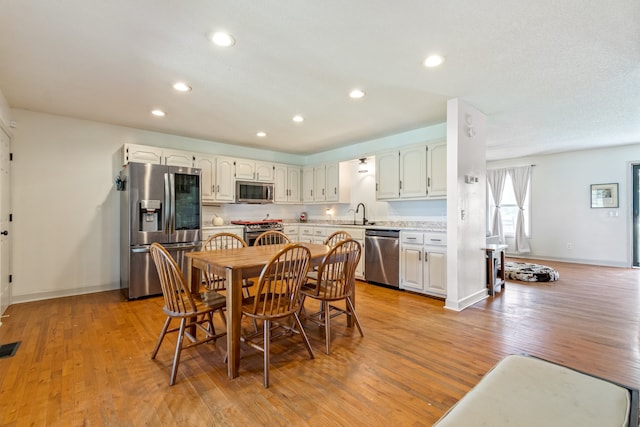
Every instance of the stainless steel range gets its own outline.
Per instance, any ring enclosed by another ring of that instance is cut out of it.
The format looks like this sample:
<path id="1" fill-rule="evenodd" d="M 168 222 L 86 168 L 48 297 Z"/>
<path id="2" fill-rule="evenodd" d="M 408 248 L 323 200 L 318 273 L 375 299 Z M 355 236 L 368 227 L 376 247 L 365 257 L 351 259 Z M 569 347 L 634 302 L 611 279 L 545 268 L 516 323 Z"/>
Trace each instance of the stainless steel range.
<path id="1" fill-rule="evenodd" d="M 266 220 L 248 221 L 237 220 L 235 221 L 231 221 L 231 224 L 238 225 L 244 225 L 244 238 L 248 245 L 252 246 L 256 238 L 265 231 L 272 230 L 283 231 L 283 225 L 281 219 Z"/>

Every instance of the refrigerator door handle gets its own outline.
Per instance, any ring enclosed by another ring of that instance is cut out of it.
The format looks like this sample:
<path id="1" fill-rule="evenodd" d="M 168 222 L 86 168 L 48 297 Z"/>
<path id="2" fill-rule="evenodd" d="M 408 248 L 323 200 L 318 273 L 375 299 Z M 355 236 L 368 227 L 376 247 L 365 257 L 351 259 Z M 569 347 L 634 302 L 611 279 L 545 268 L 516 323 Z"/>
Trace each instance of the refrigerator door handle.
<path id="1" fill-rule="evenodd" d="M 174 208 L 173 179 L 173 173 L 164 173 L 164 226 L 163 230 L 166 234 L 171 235 L 174 231 L 175 224 L 174 221 Z"/>
<path id="2" fill-rule="evenodd" d="M 170 207 L 169 228 L 169 234 L 172 235 L 175 231 L 175 173 L 168 173 L 169 189 L 169 195 Z"/>

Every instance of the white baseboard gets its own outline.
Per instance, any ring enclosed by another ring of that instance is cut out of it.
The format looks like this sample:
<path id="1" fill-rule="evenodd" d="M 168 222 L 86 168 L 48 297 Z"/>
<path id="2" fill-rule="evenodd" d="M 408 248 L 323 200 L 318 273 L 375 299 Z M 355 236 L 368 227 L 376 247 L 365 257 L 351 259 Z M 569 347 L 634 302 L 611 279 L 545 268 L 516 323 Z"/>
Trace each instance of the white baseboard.
<path id="1" fill-rule="evenodd" d="M 470 306 L 484 299 L 488 298 L 488 290 L 485 288 L 481 290 L 458 301 L 453 301 L 448 298 L 445 301 L 445 308 L 455 311 L 461 311 Z"/>
<path id="2" fill-rule="evenodd" d="M 120 289 L 119 286 L 115 287 L 111 285 L 104 285 L 100 286 L 70 289 L 44 292 L 40 292 L 31 294 L 19 295 L 12 295 L 11 304 L 23 303 L 27 302 L 72 296 L 106 291 Z"/>

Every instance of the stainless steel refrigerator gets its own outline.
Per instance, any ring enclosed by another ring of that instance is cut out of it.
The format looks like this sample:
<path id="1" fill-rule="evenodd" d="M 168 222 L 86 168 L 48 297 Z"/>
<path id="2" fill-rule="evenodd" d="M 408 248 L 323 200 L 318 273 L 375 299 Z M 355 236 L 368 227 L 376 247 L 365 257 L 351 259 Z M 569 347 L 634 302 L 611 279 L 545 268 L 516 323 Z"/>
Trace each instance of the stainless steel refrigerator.
<path id="1" fill-rule="evenodd" d="M 126 299 L 132 299 L 162 293 L 158 275 L 149 251 L 150 245 L 155 242 L 162 244 L 171 254 L 186 276 L 186 252 L 199 250 L 201 237 L 200 227 L 201 221 L 201 169 L 138 163 L 130 163 L 122 171 L 119 177 L 121 194 L 121 287 Z"/>

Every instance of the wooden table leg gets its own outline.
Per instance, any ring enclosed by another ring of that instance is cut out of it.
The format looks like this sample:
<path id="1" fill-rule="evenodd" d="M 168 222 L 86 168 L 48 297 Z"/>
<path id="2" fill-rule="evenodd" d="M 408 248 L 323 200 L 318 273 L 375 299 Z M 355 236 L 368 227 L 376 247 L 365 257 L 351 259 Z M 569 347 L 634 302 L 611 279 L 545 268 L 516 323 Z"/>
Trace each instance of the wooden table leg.
<path id="1" fill-rule="evenodd" d="M 241 317 L 242 303 L 242 270 L 237 270 L 227 269 L 226 273 L 227 293 L 226 291 L 227 305 L 227 344 L 228 366 L 228 377 L 232 379 L 237 377 L 239 372 L 240 358 Z"/>
<path id="2" fill-rule="evenodd" d="M 186 274 L 187 286 L 189 286 L 192 294 L 197 294 L 200 289 L 200 281 L 201 273 L 200 269 L 193 265 L 193 260 L 189 257 L 187 257 L 187 265 Z M 189 332 L 192 336 L 196 336 L 196 327 L 194 323 L 193 325 L 189 327 Z M 192 324 L 198 319 L 195 317 L 191 319 Z"/>

